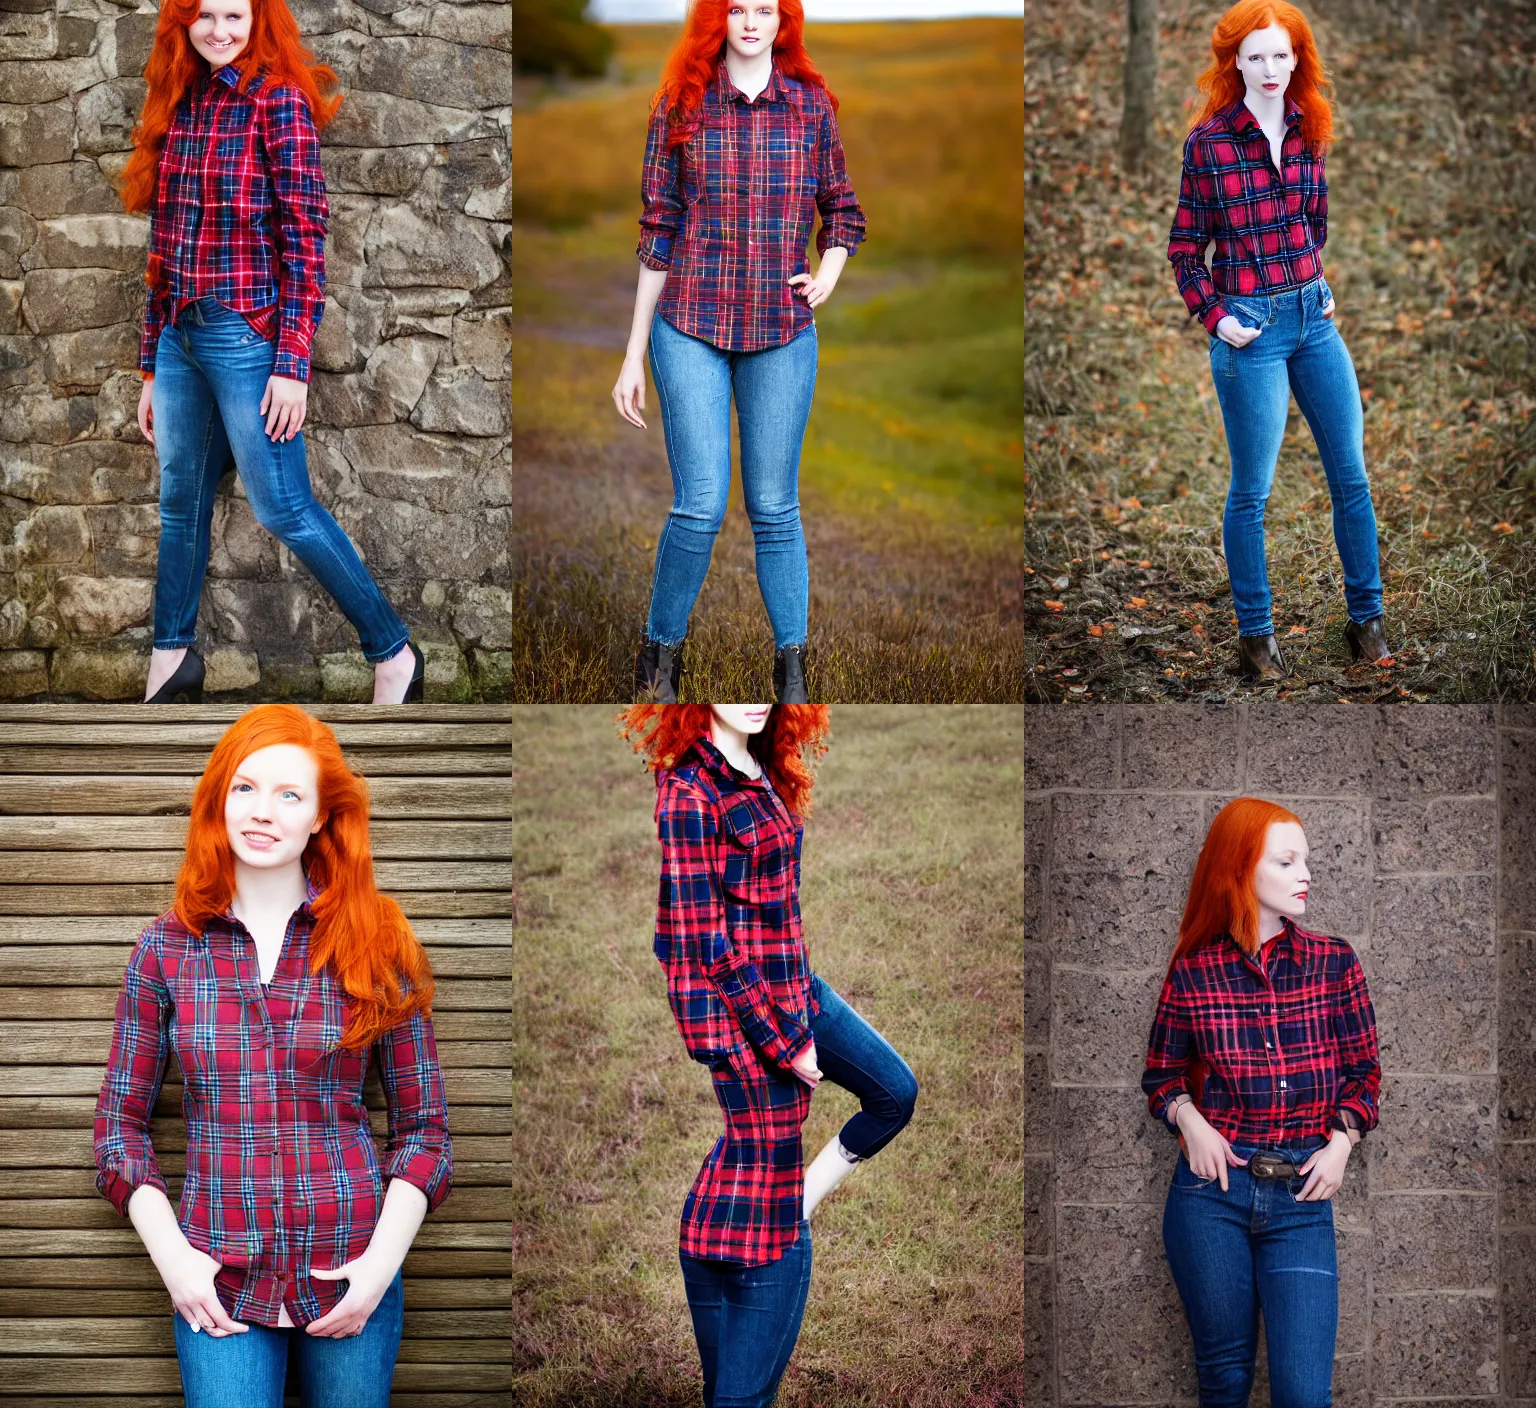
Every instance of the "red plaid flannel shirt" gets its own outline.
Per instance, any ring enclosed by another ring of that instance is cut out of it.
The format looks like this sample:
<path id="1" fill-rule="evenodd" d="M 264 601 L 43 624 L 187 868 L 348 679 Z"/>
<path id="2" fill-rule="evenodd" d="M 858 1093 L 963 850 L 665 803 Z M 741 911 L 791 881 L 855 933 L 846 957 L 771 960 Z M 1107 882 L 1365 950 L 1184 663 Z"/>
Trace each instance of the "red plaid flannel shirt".
<path id="1" fill-rule="evenodd" d="M 1193 129 L 1186 140 L 1178 204 L 1167 249 L 1184 302 L 1211 335 L 1226 311 L 1220 296 L 1266 295 L 1306 284 L 1323 275 L 1322 250 L 1327 238 L 1327 191 L 1324 156 L 1305 147 L 1299 130 L 1301 109 L 1288 98 L 1282 147 L 1283 182 L 1274 165 L 1268 140 L 1254 115 L 1240 100 Z M 1205 250 L 1214 237 L 1217 249 L 1209 272 L 1204 262 Z"/>
<path id="2" fill-rule="evenodd" d="M 814 1008 L 798 903 L 801 827 L 766 783 L 737 773 L 710 740 L 702 738 L 678 768 L 659 772 L 655 817 L 663 853 L 654 950 L 666 971 L 669 1000 L 689 1055 L 710 1067 L 726 1130 L 705 1161 L 683 1206 L 680 1247 L 689 1256 L 752 1265 L 778 1260 L 796 1239 L 804 1201 L 800 1129 L 810 1106 L 811 1089 L 790 1072 L 791 1061 L 811 1043 Z"/>
<path id="3" fill-rule="evenodd" d="M 1287 919 L 1283 931 L 1251 958 L 1227 935 L 1180 956 L 1165 979 L 1151 1033 L 1142 1084 L 1151 1113 L 1166 1123 L 1170 1101 L 1188 1092 L 1205 1118 L 1230 1142 L 1264 1146 L 1328 1134 L 1336 1117 L 1365 1133 L 1377 1124 L 1380 1074 L 1374 1014 L 1361 965 L 1347 941 L 1303 931 Z"/>
<path id="4" fill-rule="evenodd" d="M 151 209 L 146 303 L 140 350 L 140 370 L 153 375 L 159 334 L 167 323 L 174 324 L 187 304 L 207 295 L 243 315 L 260 337 L 277 343 L 273 374 L 308 381 L 310 348 L 324 308 L 324 253 L 328 208 L 317 133 L 306 99 L 295 87 L 271 85 L 258 73 L 245 93 L 238 92 L 239 66 L 232 62 L 195 81 L 174 114 L 158 161 L 156 198 Z"/>
<path id="5" fill-rule="evenodd" d="M 362 1050 L 339 1050 L 347 999 L 328 968 L 310 972 L 314 888 L 292 919 L 270 985 L 261 985 L 254 940 L 230 913 L 195 936 L 170 912 L 146 927 L 131 953 L 117 1004 L 113 1041 L 95 1115 L 97 1186 L 124 1216 L 131 1193 L 146 1182 L 168 1193 L 148 1132 L 171 1048 L 183 1072 L 187 1154 L 177 1218 L 189 1242 L 222 1264 L 214 1283 L 226 1312 L 244 1322 L 275 1327 L 282 1305 L 299 1327 L 328 1313 L 345 1293 L 346 1283 L 311 1280 L 309 1268 L 335 1269 L 367 1249 L 389 1180 L 399 1177 L 422 1189 L 434 1210 L 451 1191 L 452 1165 L 445 1096 L 430 1016 L 413 1016 Z M 362 1095 L 369 1059 L 377 1060 L 388 1105 L 389 1133 L 382 1159 L 375 1146 Z"/>
<path id="6" fill-rule="evenodd" d="M 656 311 L 679 330 L 726 350 L 748 352 L 784 345 L 814 322 L 812 312 L 788 279 L 809 271 L 806 250 L 815 213 L 819 211 L 818 253 L 838 245 L 853 255 L 865 235 L 865 219 L 848 177 L 835 115 L 825 88 L 784 77 L 775 65 L 766 88 L 751 102 L 732 84 L 722 59 L 686 143 L 668 148 L 665 100 L 652 114 L 642 172 L 643 211 L 638 256 L 646 267 L 669 270 Z"/>

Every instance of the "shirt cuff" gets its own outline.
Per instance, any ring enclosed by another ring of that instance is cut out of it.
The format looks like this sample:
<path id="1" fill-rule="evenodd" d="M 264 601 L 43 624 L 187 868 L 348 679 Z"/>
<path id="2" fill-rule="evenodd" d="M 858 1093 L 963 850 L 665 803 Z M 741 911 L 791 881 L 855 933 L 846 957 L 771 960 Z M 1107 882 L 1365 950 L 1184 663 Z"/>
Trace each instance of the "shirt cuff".
<path id="1" fill-rule="evenodd" d="M 833 227 L 829 229 L 824 225 L 818 232 L 817 239 L 818 254 L 823 255 L 832 247 L 841 247 L 846 250 L 849 258 L 854 257 L 863 238 L 858 234 Z"/>
<path id="2" fill-rule="evenodd" d="M 670 270 L 670 240 L 662 239 L 643 239 L 638 246 L 637 253 L 639 262 L 649 268 L 659 270 Z"/>
<path id="3" fill-rule="evenodd" d="M 280 347 L 276 353 L 273 367 L 272 374 L 305 382 L 310 380 L 310 362 L 307 354 L 300 354 Z"/>
<path id="4" fill-rule="evenodd" d="M 1200 320 L 1210 335 L 1215 336 L 1217 326 L 1223 317 L 1227 316 L 1227 310 L 1219 301 L 1201 315 Z"/>
<path id="5" fill-rule="evenodd" d="M 447 1198 L 452 1186 L 451 1163 L 448 1158 L 425 1150 L 419 1150 L 390 1160 L 384 1172 L 386 1187 L 389 1179 L 398 1178 L 419 1188 L 428 1199 L 427 1213 L 431 1213 Z"/>
<path id="6" fill-rule="evenodd" d="M 121 1171 L 113 1169 L 103 1169 L 98 1172 L 96 1182 L 98 1189 L 112 1204 L 121 1216 L 128 1217 L 128 1202 L 138 1187 L 148 1185 L 159 1189 L 169 1199 L 169 1188 L 156 1168 L 141 1169 L 129 1162 L 121 1165 Z"/>

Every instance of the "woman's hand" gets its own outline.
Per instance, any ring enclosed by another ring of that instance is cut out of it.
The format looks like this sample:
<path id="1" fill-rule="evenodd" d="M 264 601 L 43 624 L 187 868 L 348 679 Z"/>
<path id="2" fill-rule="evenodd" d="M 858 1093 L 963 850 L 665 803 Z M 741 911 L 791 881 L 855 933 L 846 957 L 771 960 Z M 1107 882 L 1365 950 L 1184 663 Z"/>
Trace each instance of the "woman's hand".
<path id="1" fill-rule="evenodd" d="M 268 380 L 258 413 L 265 417 L 264 432 L 272 439 L 290 440 L 298 434 L 305 418 L 307 395 L 307 383 L 296 379 L 272 375 Z"/>
<path id="2" fill-rule="evenodd" d="M 646 382 L 643 361 L 638 357 L 626 356 L 618 379 L 612 391 L 613 400 L 620 414 L 625 420 L 641 429 L 646 429 L 646 424 L 641 415 L 645 407 L 645 388 Z"/>
<path id="3" fill-rule="evenodd" d="M 1298 1171 L 1309 1175 L 1302 1191 L 1297 1197 L 1298 1201 L 1331 1199 L 1342 1185 L 1352 1143 L 1347 1133 L 1335 1129 L 1328 1144 L 1314 1152 Z"/>
<path id="4" fill-rule="evenodd" d="M 163 1251 L 154 1260 L 177 1313 L 188 1323 L 194 1332 L 205 1331 L 214 1338 L 245 1332 L 249 1327 L 230 1318 L 223 1308 L 213 1283 L 220 1266 L 212 1257 L 184 1241 L 180 1248 Z"/>
<path id="5" fill-rule="evenodd" d="M 1335 301 L 1331 295 L 1328 301 L 1322 310 L 1323 316 L 1331 319 L 1333 315 L 1335 307 Z"/>
<path id="6" fill-rule="evenodd" d="M 371 1314 L 393 1281 L 398 1265 L 388 1266 L 379 1259 L 366 1253 L 334 1270 L 329 1271 L 312 1268 L 310 1274 L 315 1280 L 332 1281 L 344 1279 L 349 1283 L 341 1300 L 324 1316 L 305 1327 L 309 1335 L 339 1338 L 354 1336 L 361 1333 Z"/>
<path id="7" fill-rule="evenodd" d="M 791 1067 L 797 1077 L 814 1090 L 822 1078 L 822 1073 L 817 1064 L 814 1041 L 791 1061 Z"/>
<path id="8" fill-rule="evenodd" d="M 791 287 L 800 286 L 794 290 L 806 299 L 808 307 L 814 309 L 826 301 L 835 288 L 848 257 L 848 251 L 839 245 L 827 249 L 821 259 L 815 277 L 808 273 L 798 274 L 787 280 Z"/>
<path id="9" fill-rule="evenodd" d="M 1218 1178 L 1223 1192 L 1229 1189 L 1227 1166 L 1245 1166 L 1248 1160 L 1235 1155 L 1228 1140 L 1208 1122 L 1191 1102 L 1179 1106 L 1176 1118 L 1186 1146 L 1186 1156 L 1192 1170 L 1197 1176 L 1205 1179 Z"/>
<path id="10" fill-rule="evenodd" d="M 138 425 L 147 442 L 152 445 L 155 443 L 153 429 L 152 392 L 153 375 L 144 378 L 137 410 L 137 419 Z"/>
<path id="11" fill-rule="evenodd" d="M 1222 317 L 1217 325 L 1216 334 L 1219 338 L 1235 348 L 1243 348 L 1261 335 L 1262 329 L 1245 327 L 1235 316 L 1229 314 Z"/>

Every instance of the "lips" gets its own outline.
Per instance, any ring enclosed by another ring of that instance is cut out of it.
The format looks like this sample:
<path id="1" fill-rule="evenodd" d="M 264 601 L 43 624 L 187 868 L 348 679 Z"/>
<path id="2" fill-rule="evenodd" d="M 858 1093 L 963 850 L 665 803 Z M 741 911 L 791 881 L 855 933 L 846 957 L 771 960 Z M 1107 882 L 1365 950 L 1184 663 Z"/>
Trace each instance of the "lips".
<path id="1" fill-rule="evenodd" d="M 255 849 L 265 849 L 277 844 L 277 838 L 266 833 L 241 831 L 242 837 L 248 845 Z"/>

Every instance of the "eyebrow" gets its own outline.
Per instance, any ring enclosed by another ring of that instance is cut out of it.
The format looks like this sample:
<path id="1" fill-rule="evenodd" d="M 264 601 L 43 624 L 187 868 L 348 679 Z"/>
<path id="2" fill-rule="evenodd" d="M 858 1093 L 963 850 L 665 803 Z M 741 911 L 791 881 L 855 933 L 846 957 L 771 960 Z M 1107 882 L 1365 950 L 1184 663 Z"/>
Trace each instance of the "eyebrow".
<path id="1" fill-rule="evenodd" d="M 293 781 L 283 781 L 275 785 L 281 788 L 291 788 L 302 790 L 305 784 Z M 244 781 L 255 785 L 256 780 L 247 775 L 237 771 L 232 777 L 231 781 Z"/>

